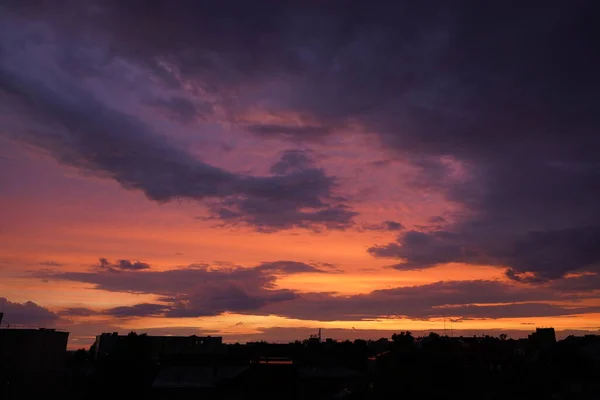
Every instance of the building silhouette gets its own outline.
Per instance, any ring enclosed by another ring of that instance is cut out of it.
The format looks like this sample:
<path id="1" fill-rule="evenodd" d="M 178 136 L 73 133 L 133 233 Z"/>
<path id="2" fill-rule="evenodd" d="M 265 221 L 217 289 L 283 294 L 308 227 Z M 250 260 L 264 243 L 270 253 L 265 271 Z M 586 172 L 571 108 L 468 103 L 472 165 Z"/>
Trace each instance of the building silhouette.
<path id="1" fill-rule="evenodd" d="M 34 391 L 36 390 L 43 391 L 59 384 L 60 379 L 64 364 L 69 333 L 50 329 L 28 329 L 4 328 L 0 331 L 0 389 L 9 390 L 13 387 L 19 387 Z"/>
<path id="2" fill-rule="evenodd" d="M 547 350 L 553 346 L 556 342 L 556 337 L 554 328 L 536 328 L 536 331 L 528 336 L 531 343 L 533 347 L 542 350 Z"/>
<path id="3" fill-rule="evenodd" d="M 134 341 L 143 347 L 144 356 L 151 359 L 158 359 L 162 357 L 166 357 L 178 355 L 189 355 L 216 354 L 221 350 L 222 342 L 222 337 L 214 337 L 208 336 L 204 337 L 194 336 L 155 336 L 139 335 L 131 333 L 128 335 L 120 335 L 117 333 L 104 333 L 95 337 L 96 341 L 92 347 L 94 352 L 93 358 L 98 360 L 130 350 Z"/>

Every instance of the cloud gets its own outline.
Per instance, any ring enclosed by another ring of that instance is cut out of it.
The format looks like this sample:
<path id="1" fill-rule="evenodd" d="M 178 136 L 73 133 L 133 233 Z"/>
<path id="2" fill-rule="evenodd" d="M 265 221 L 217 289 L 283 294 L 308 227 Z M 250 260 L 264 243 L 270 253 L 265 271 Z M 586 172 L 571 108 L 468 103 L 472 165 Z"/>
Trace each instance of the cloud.
<path id="1" fill-rule="evenodd" d="M 402 252 L 410 269 L 451 261 L 478 263 L 485 259 L 494 264 L 509 261 L 516 272 L 530 272 L 543 278 L 554 278 L 584 266 L 577 260 L 560 264 L 545 262 L 535 255 L 549 249 L 531 236 L 535 232 L 558 237 L 565 230 L 580 230 L 600 226 L 598 181 L 600 172 L 597 155 L 600 148 L 597 92 L 600 88 L 597 60 L 594 56 L 592 3 L 556 4 L 543 9 L 503 4 L 473 6 L 470 2 L 439 3 L 432 14 L 421 5 L 392 4 L 370 11 L 355 4 L 316 10 L 288 4 L 268 9 L 255 5 L 253 10 L 242 6 L 228 17 L 237 28 L 230 33 L 218 28 L 212 16 L 224 12 L 220 7 L 213 8 L 196 28 L 185 16 L 190 4 L 170 9 L 168 19 L 171 42 L 159 48 L 162 38 L 152 32 L 153 12 L 140 19 L 129 6 L 108 6 L 116 20 L 99 22 L 102 27 L 110 26 L 123 54 L 131 54 L 141 46 L 146 52 L 136 51 L 138 63 L 151 64 L 151 56 L 167 56 L 184 69 L 189 80 L 223 82 L 232 76 L 265 89 L 250 94 L 271 112 L 286 111 L 308 116 L 312 126 L 341 126 L 352 123 L 377 134 L 386 147 L 422 169 L 416 184 L 441 193 L 466 210 L 465 218 L 426 239 L 409 233 Z M 578 239 L 554 242 L 551 257 L 578 253 L 582 245 Z M 266 133 L 318 139 L 329 132 L 293 131 L 277 128 L 266 129 Z M 511 258 L 511 252 L 522 252 L 519 241 L 542 247 L 529 249 L 520 263 Z M 134 19 L 140 28 L 139 36 L 131 36 L 126 28 Z M 219 56 L 213 63 L 204 61 L 204 49 Z M 257 26 L 243 23 L 248 14 L 258 19 Z M 423 252 L 423 240 L 434 245 L 427 257 Z M 202 43 L 195 46 L 189 37 L 202 37 Z M 238 44 L 239 36 L 246 37 L 243 51 Z M 512 243 L 512 247 L 497 249 L 499 243 Z M 597 263 L 592 251 L 585 260 Z M 227 75 L 215 72 L 225 64 Z M 282 85 L 269 80 L 275 75 Z M 461 176 L 453 166 L 464 168 Z"/>
<path id="2" fill-rule="evenodd" d="M 424 285 L 377 290 L 367 293 L 345 296 L 334 293 L 306 293 L 279 287 L 277 281 L 279 277 L 296 274 L 335 273 L 340 271 L 316 263 L 310 264 L 293 261 L 262 262 L 254 267 L 227 266 L 216 268 L 204 265 L 195 265 L 191 268 L 179 268 L 163 271 L 142 271 L 94 269 L 88 272 L 67 272 L 47 271 L 34 275 L 45 279 L 66 280 L 92 284 L 95 289 L 108 291 L 155 295 L 159 303 L 147 303 L 104 310 L 104 314 L 127 318 L 162 315 L 171 318 L 213 316 L 227 312 L 258 315 L 276 315 L 289 318 L 325 321 L 391 318 L 428 319 L 444 317 L 475 318 L 517 318 L 584 314 L 600 312 L 599 307 L 581 305 L 583 299 L 596 299 L 600 294 L 581 290 L 580 284 L 574 280 L 561 286 L 554 282 L 538 286 L 501 281 L 478 280 L 468 281 L 441 281 Z"/>
<path id="3" fill-rule="evenodd" d="M 250 176 L 234 174 L 204 163 L 182 149 L 174 146 L 136 117 L 122 113 L 98 100 L 90 94 L 67 82 L 56 81 L 51 85 L 4 66 L 0 71 L 0 89 L 4 106 L 15 110 L 14 116 L 29 116 L 20 122 L 26 126 L 13 133 L 14 138 L 45 150 L 62 163 L 118 182 L 126 189 L 142 191 L 150 199 L 161 203 L 180 198 L 211 202 L 209 209 L 214 217 L 229 221 L 243 222 L 265 230 L 289 229 L 293 227 L 343 229 L 351 224 L 355 214 L 333 194 L 337 180 L 318 168 L 308 168 L 274 176 Z"/>
<path id="4" fill-rule="evenodd" d="M 340 230 L 345 230 L 353 225 L 352 219 L 359 214 L 344 204 L 333 205 L 322 203 L 314 203 L 315 211 L 304 211 L 298 205 L 298 199 L 286 198 L 279 199 L 275 202 L 270 203 L 257 198 L 230 198 L 211 208 L 214 217 L 226 223 L 238 224 L 243 223 L 253 226 L 259 231 L 270 232 L 297 227 L 319 231 L 323 229 Z M 319 172 L 310 178 L 312 174 L 299 175 L 298 179 L 305 182 L 308 188 L 313 184 L 319 185 Z"/>
<path id="5" fill-rule="evenodd" d="M 326 263 L 322 266 L 329 269 L 319 269 L 317 266 L 295 261 L 276 261 L 272 262 L 263 262 L 254 268 L 258 271 L 283 275 L 299 273 L 331 273 L 332 266 Z M 319 263 L 315 265 L 321 266 Z"/>
<path id="6" fill-rule="evenodd" d="M 404 229 L 404 225 L 399 222 L 390 220 L 386 220 L 378 224 L 370 224 L 364 225 L 358 229 L 360 230 L 371 231 L 399 231 Z"/>
<path id="7" fill-rule="evenodd" d="M 83 307 L 74 307 L 70 308 L 67 308 L 59 312 L 60 316 L 73 317 L 85 317 L 89 316 L 98 315 L 99 313 L 98 311 L 91 309 Z"/>
<path id="8" fill-rule="evenodd" d="M 88 272 L 57 272 L 45 271 L 34 275 L 45 279 L 66 280 L 93 284 L 95 289 L 118 292 L 153 294 L 159 296 L 159 300 L 168 304 L 144 304 L 128 307 L 119 307 L 103 311 L 109 315 L 123 317 L 144 316 L 162 314 L 168 317 L 194 317 L 218 315 L 225 312 L 251 312 L 268 304 L 290 300 L 296 297 L 297 293 L 291 290 L 277 288 L 276 281 L 279 276 L 306 273 L 335 273 L 339 271 L 294 261 L 265 262 L 253 267 L 246 267 L 233 266 L 215 269 L 205 265 L 193 265 L 188 268 L 178 268 L 164 271 L 106 268 L 95 268 Z M 80 309 L 66 311 L 78 314 Z"/>
<path id="9" fill-rule="evenodd" d="M 8 301 L 8 298 L 0 297 L 0 312 L 5 313 L 2 321 L 3 325 L 8 324 L 12 326 L 30 326 L 34 327 L 41 326 L 53 326 L 59 318 L 57 314 L 33 302 L 29 301 L 22 303 Z"/>
<path id="10" fill-rule="evenodd" d="M 169 310 L 169 307 L 161 304 L 142 303 L 131 306 L 125 306 L 115 307 L 110 309 L 104 310 L 104 314 L 120 318 L 137 317 L 142 317 L 160 315 L 164 314 L 165 312 Z"/>
<path id="11" fill-rule="evenodd" d="M 48 261 L 44 261 L 39 263 L 39 265 L 45 266 L 58 267 L 65 265 L 61 263 L 60 263 L 50 260 Z"/>
<path id="12" fill-rule="evenodd" d="M 600 227 L 581 227 L 551 231 L 534 231 L 514 235 L 502 243 L 495 242 L 496 237 L 475 237 L 463 232 L 434 231 L 430 232 L 409 231 L 399 237 L 397 241 L 381 246 L 369 247 L 368 252 L 376 257 L 395 258 L 404 261 L 393 267 L 401 270 L 430 268 L 443 263 L 454 262 L 495 265 L 507 267 L 506 275 L 513 280 L 534 282 L 562 278 L 569 272 L 580 271 L 598 271 L 600 266 Z"/>
<path id="13" fill-rule="evenodd" d="M 125 259 L 117 260 L 116 263 L 111 263 L 105 258 L 99 258 L 99 264 L 95 267 L 111 270 L 124 270 L 135 271 L 149 269 L 151 268 L 150 264 L 145 263 L 137 261 L 132 261 Z"/>
<path id="14" fill-rule="evenodd" d="M 387 230 L 393 231 L 396 230 L 401 230 L 405 227 L 400 223 L 395 221 L 390 221 L 388 220 L 383 223 Z"/>
<path id="15" fill-rule="evenodd" d="M 324 293 L 303 293 L 292 300 L 284 303 L 268 305 L 257 311 L 266 314 L 274 314 L 291 318 L 326 321 L 337 320 L 353 320 L 396 317 L 414 319 L 426 319 L 448 317 L 460 317 L 464 319 L 483 318 L 490 319 L 570 315 L 600 312 L 600 307 L 589 307 L 576 305 L 581 296 L 575 292 L 557 292 L 549 287 L 528 287 L 497 281 L 476 280 L 478 281 L 442 281 L 424 285 L 378 290 L 369 293 L 350 296 L 340 296 Z"/>
<path id="16" fill-rule="evenodd" d="M 291 172 L 289 171 L 302 170 L 311 167 L 314 163 L 309 152 L 304 150 L 290 149 L 283 152 L 279 161 L 272 165 L 270 169 L 272 173 L 281 175 Z"/>
<path id="17" fill-rule="evenodd" d="M 600 227 L 584 227 L 578 228 L 556 230 L 552 231 L 535 231 L 519 237 L 510 248 L 510 253 L 505 255 L 507 260 L 504 264 L 510 267 L 507 271 L 507 275 L 518 278 L 519 274 L 528 272 L 541 279 L 553 279 L 561 277 L 567 273 L 573 271 L 593 270 L 600 271 Z"/>
<path id="18" fill-rule="evenodd" d="M 470 319 L 522 318 L 537 317 L 546 317 L 561 316 L 583 314 L 600 312 L 600 307 L 595 306 L 583 307 L 566 307 L 557 305 L 538 303 L 521 303 L 517 304 L 495 305 L 488 306 L 476 305 L 469 305 L 444 309 L 440 315 L 451 314 L 455 316 L 460 316 L 463 320 Z"/>
<path id="19" fill-rule="evenodd" d="M 429 218 L 429 222 L 433 224 L 444 224 L 448 222 L 444 217 L 440 216 L 434 216 Z"/>
<path id="20" fill-rule="evenodd" d="M 563 279 L 552 281 L 550 286 L 555 290 L 565 292 L 596 293 L 600 292 L 600 276 L 599 272 L 594 274 L 584 274 L 577 276 L 571 276 Z"/>
<path id="21" fill-rule="evenodd" d="M 476 250 L 468 247 L 461 242 L 461 238 L 452 232 L 439 231 L 431 233 L 426 233 L 412 230 L 404 233 L 394 242 L 381 246 L 375 246 L 368 248 L 368 252 L 375 257 L 390 258 L 396 258 L 405 261 L 393 267 L 400 270 L 409 270 L 431 268 L 443 263 L 458 262 L 485 263 L 487 260 L 478 257 Z"/>
<path id="22" fill-rule="evenodd" d="M 302 140 L 314 140 L 322 137 L 330 133 L 332 129 L 327 127 L 317 126 L 290 126 L 266 124 L 256 124 L 247 126 L 246 128 L 249 132 L 260 135 L 269 136 L 280 136 Z"/>
<path id="23" fill-rule="evenodd" d="M 164 112 L 169 119 L 186 124 L 194 122 L 198 118 L 202 118 L 207 114 L 212 113 L 212 107 L 210 103 L 197 104 L 193 101 L 184 97 L 178 96 L 171 96 L 173 97 L 165 98 L 157 97 L 146 99 L 145 103 L 152 108 Z"/>
<path id="24" fill-rule="evenodd" d="M 390 2 L 373 10 L 357 2 L 328 2 L 327 6 L 311 7 L 299 2 L 226 2 L 204 6 L 191 1 L 154 1 L 140 14 L 138 4 L 119 1 L 94 1 L 64 6 L 42 2 L 13 2 L 10 9 L 26 18 L 48 22 L 63 43 L 84 33 L 108 43 L 111 56 L 150 73 L 172 91 L 185 86 L 214 94 L 228 121 L 261 137 L 319 141 L 337 131 L 361 132 L 395 158 L 411 163 L 419 172 L 412 185 L 439 194 L 462 211 L 461 218 L 424 235 L 408 231 L 399 242 L 371 248 L 374 255 L 403 259 L 403 268 L 424 268 L 447 262 L 481 263 L 506 266 L 512 278 L 531 273 L 538 282 L 562 277 L 569 272 L 592 269 L 600 261 L 594 249 L 600 218 L 597 205 L 600 201 L 598 152 L 600 148 L 599 62 L 594 34 L 597 4 L 590 2 L 556 2 L 543 8 L 521 4 L 460 1 L 427 3 Z M 274 201 L 267 195 L 249 195 L 249 178 L 211 167 L 170 146 L 161 146 L 144 134 L 123 136 L 122 132 L 138 132 L 137 124 L 109 109 L 94 106 L 88 112 L 86 96 L 74 107 L 63 108 L 64 100 L 11 75 L 1 80 L 9 89 L 9 103 L 27 104 L 25 115 L 43 117 L 44 121 L 68 126 L 68 131 L 82 131 L 83 121 L 95 127 L 105 127 L 119 138 L 108 137 L 97 128 L 89 135 L 99 143 L 82 142 L 82 136 L 67 135 L 58 153 L 55 136 L 35 134 L 34 141 L 70 165 L 92 167 L 113 177 L 125 187 L 140 189 L 151 198 L 165 202 L 178 196 L 196 199 L 234 197 L 221 207 L 212 208 L 214 217 L 257 225 L 266 230 L 320 223 L 327 228 L 343 229 L 354 216 L 347 208 L 333 203 L 330 191 L 317 184 L 315 193 L 307 182 L 325 174 L 307 171 L 301 187 L 289 188 L 289 193 L 309 191 L 321 208 L 307 215 L 301 211 L 308 205 L 291 197 Z M 243 117 L 257 110 L 274 117 L 262 125 Z M 278 177 L 257 178 L 261 184 L 277 186 Z M 122 156 L 106 143 L 117 143 L 127 156 Z M 82 144 L 90 151 L 74 151 L 71 142 Z M 433 246 L 425 255 L 425 243 Z"/>

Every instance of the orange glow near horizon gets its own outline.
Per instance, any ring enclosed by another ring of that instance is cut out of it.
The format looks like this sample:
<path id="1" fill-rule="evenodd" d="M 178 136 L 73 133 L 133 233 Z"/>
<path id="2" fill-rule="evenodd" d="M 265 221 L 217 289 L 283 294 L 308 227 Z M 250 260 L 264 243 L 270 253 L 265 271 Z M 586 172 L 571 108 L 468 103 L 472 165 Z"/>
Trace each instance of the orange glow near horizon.
<path id="1" fill-rule="evenodd" d="M 160 317 L 117 318 L 102 314 L 105 309 L 147 303 L 160 303 L 156 295 L 98 290 L 92 284 L 32 277 L 36 272 L 90 272 L 100 257 L 114 260 L 125 259 L 150 263 L 154 272 L 181 269 L 193 264 L 208 264 L 220 269 L 235 266 L 251 268 L 268 261 L 293 261 L 318 266 L 322 263 L 332 264 L 334 273 L 299 273 L 278 275 L 272 290 L 288 289 L 299 293 L 331 293 L 343 297 L 386 289 L 424 285 L 441 281 L 462 281 L 466 280 L 505 281 L 504 268 L 451 263 L 421 270 L 401 271 L 390 268 L 397 260 L 373 257 L 366 251 L 369 246 L 393 242 L 400 232 L 368 230 L 369 224 L 389 220 L 401 220 L 407 229 L 426 223 L 429 217 L 457 211 L 456 205 L 444 201 L 438 193 L 422 193 L 414 199 L 395 194 L 403 182 L 392 188 L 383 185 L 390 195 L 383 200 L 368 200 L 369 179 L 379 182 L 385 179 L 385 174 L 374 171 L 371 177 L 343 181 L 348 191 L 367 198 L 354 204 L 354 210 L 361 211 L 356 223 L 367 228 L 314 232 L 304 229 L 291 229 L 273 233 L 260 233 L 243 226 L 219 227 L 217 221 L 205 220 L 206 210 L 199 204 L 185 201 L 160 204 L 150 201 L 141 192 L 125 190 L 113 181 L 86 177 L 47 158 L 36 156 L 28 168 L 28 179 L 35 180 L 37 176 L 48 184 L 41 189 L 41 194 L 21 190 L 8 195 L 0 195 L 0 207 L 11 210 L 4 220 L 0 235 L 0 294 L 13 302 L 23 303 L 32 301 L 60 315 L 55 326 L 72 331 L 69 348 L 89 346 L 95 336 L 105 330 L 142 330 L 185 332 L 196 331 L 225 336 L 227 340 L 257 338 L 274 328 L 300 329 L 305 328 L 341 329 L 356 332 L 407 330 L 440 330 L 444 321 L 437 319 L 426 320 L 397 318 L 347 321 L 318 321 L 259 315 L 229 313 L 203 318 L 172 318 Z M 472 319 L 453 324 L 453 330 L 486 331 L 498 329 L 531 330 L 532 326 L 553 326 L 557 329 L 598 329 L 598 314 L 591 313 L 564 317 Z M 323 164 L 343 175 L 352 173 L 352 165 L 340 167 L 333 157 L 325 160 Z M 69 316 L 61 313 L 69 308 L 86 308 L 96 315 Z M 410 168 L 399 162 L 395 170 L 402 180 L 409 179 Z M 576 306 L 599 306 L 596 300 L 584 300 Z M 348 146 L 354 151 L 364 143 L 341 145 Z"/>

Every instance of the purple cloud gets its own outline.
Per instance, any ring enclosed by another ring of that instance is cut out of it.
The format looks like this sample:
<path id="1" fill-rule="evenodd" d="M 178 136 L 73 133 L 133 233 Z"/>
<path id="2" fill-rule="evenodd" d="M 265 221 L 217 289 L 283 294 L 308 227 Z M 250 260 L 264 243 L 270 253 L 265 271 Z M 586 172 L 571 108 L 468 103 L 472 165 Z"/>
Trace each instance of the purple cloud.
<path id="1" fill-rule="evenodd" d="M 108 315 L 120 318 L 137 317 L 145 317 L 149 316 L 162 315 L 169 310 L 169 307 L 161 304 L 142 303 L 131 306 L 121 306 L 108 309 L 103 311 L 103 313 Z"/>
<path id="2" fill-rule="evenodd" d="M 557 292 L 549 287 L 527 287 L 496 281 L 444 281 L 418 286 L 379 290 L 364 294 L 349 296 L 337 296 L 325 293 L 305 293 L 286 303 L 268 305 L 254 313 L 274 314 L 292 318 L 327 321 L 334 320 L 352 320 L 395 317 L 415 319 L 425 319 L 447 317 L 459 317 L 465 319 L 481 318 L 490 319 L 570 315 L 600 312 L 600 307 L 565 306 L 552 304 L 556 302 L 575 302 L 580 299 L 580 295 L 574 292 Z"/>
<path id="3" fill-rule="evenodd" d="M 443 263 L 454 262 L 495 265 L 507 267 L 506 275 L 513 280 L 520 281 L 538 282 L 551 279 L 558 279 L 570 272 L 599 272 L 600 261 L 600 228 L 592 227 L 577 228 L 551 231 L 536 231 L 514 235 L 502 243 L 498 243 L 495 236 L 486 236 L 475 237 L 465 233 L 440 231 L 428 232 L 409 231 L 399 237 L 396 242 L 381 246 L 369 247 L 368 252 L 377 257 L 394 258 L 404 261 L 393 267 L 400 270 L 429 268 Z"/>
<path id="4" fill-rule="evenodd" d="M 311 152 L 295 149 L 289 149 L 284 151 L 279 161 L 271 166 L 270 171 L 275 174 L 283 175 L 292 171 L 299 170 L 303 170 L 315 166 L 310 153 Z"/>
<path id="5" fill-rule="evenodd" d="M 220 268 L 197 266 L 193 268 L 180 268 L 163 271 L 123 271 L 117 274 L 104 270 L 95 270 L 88 272 L 43 272 L 43 278 L 89 283 L 102 290 L 156 295 L 162 304 L 143 304 L 106 310 L 105 314 L 123 317 L 162 315 L 169 317 L 193 317 L 218 315 L 225 312 L 243 313 L 257 315 L 277 315 L 289 318 L 326 321 L 339 320 L 355 320 L 396 317 L 415 319 L 427 319 L 443 317 L 478 318 L 512 318 L 570 315 L 600 312 L 600 307 L 580 306 L 580 299 L 596 299 L 600 294 L 578 290 L 582 287 L 576 281 L 560 286 L 557 282 L 536 286 L 497 281 L 442 281 L 424 285 L 378 290 L 367 293 L 348 296 L 340 296 L 334 293 L 305 293 L 277 287 L 276 283 L 279 276 L 303 273 L 334 273 L 339 271 L 293 261 L 262 262 L 256 266 L 247 268 L 235 266 Z"/>
<path id="6" fill-rule="evenodd" d="M 104 63 L 118 60 L 148 73 L 162 90 L 210 93 L 223 111 L 214 120 L 224 120 L 264 141 L 265 137 L 318 142 L 351 126 L 385 148 L 391 157 L 405 160 L 419 171 L 412 185 L 438 193 L 463 211 L 461 218 L 427 233 L 407 232 L 396 242 L 370 248 L 373 255 L 400 259 L 399 268 L 425 268 L 447 262 L 484 263 L 506 267 L 509 277 L 522 280 L 530 274 L 539 282 L 562 277 L 569 272 L 594 270 L 600 262 L 597 239 L 600 223 L 599 154 L 600 59 L 594 34 L 596 6 L 593 2 L 554 2 L 543 8 L 520 4 L 458 1 L 426 3 L 391 2 L 376 8 L 363 7 L 360 2 L 331 2 L 314 8 L 301 2 L 221 2 L 208 5 L 190 1 L 154 1 L 141 12 L 138 3 L 118 1 L 81 1 L 66 6 L 48 2 L 14 2 L 8 7 L 22 18 L 47 23 L 57 39 L 55 45 L 69 55 L 58 62 L 70 77 L 86 74 L 103 80 L 107 73 L 103 63 L 93 63 L 83 57 L 75 38 L 90 37 L 110 50 Z M 334 179 L 321 170 L 310 169 L 267 177 L 248 177 L 208 165 L 156 136 L 142 122 L 98 102 L 92 95 L 68 90 L 54 77 L 34 80 L 18 70 L 1 69 L 0 84 L 6 104 L 31 120 L 34 115 L 39 122 L 25 140 L 45 149 L 63 163 L 102 174 L 159 202 L 181 197 L 199 200 L 218 198 L 220 205 L 211 208 L 212 216 L 230 222 L 247 223 L 267 231 L 296 227 L 347 228 L 356 214 L 334 194 Z M 245 115 L 258 108 L 263 113 L 293 120 L 282 123 L 248 121 Z M 2 65 L 16 62 L 9 48 L 3 48 Z M 60 125 L 60 133 L 47 129 Z"/>
<path id="7" fill-rule="evenodd" d="M 485 263 L 488 261 L 481 257 L 479 258 L 475 249 L 469 247 L 461 242 L 462 238 L 453 233 L 442 231 L 427 233 L 412 230 L 404 233 L 394 242 L 381 246 L 374 246 L 369 248 L 368 252 L 375 257 L 390 258 L 395 258 L 406 261 L 393 267 L 400 270 L 411 270 L 429 268 L 445 263 L 456 261 L 460 262 Z"/>
<path id="8" fill-rule="evenodd" d="M 111 263 L 105 258 L 99 258 L 99 264 L 95 267 L 111 270 L 120 270 L 135 271 L 149 269 L 151 268 L 150 264 L 145 263 L 137 261 L 132 261 L 125 259 L 117 260 L 116 263 Z"/>
<path id="9" fill-rule="evenodd" d="M 258 271 L 283 275 L 299 273 L 332 273 L 335 267 L 330 264 L 324 263 L 307 264 L 302 262 L 292 261 L 275 261 L 273 262 L 263 262 L 254 268 Z M 324 267 L 325 269 L 317 268 L 320 266 Z"/>
<path id="10" fill-rule="evenodd" d="M 224 312 L 247 312 L 261 308 L 268 304 L 294 299 L 298 293 L 287 289 L 276 289 L 275 282 L 279 276 L 304 273 L 337 273 L 337 270 L 323 269 L 316 266 L 294 261 L 276 261 L 262 263 L 256 266 L 247 268 L 235 266 L 215 269 L 205 265 L 193 265 L 188 268 L 181 268 L 154 272 L 147 269 L 139 271 L 132 269 L 120 269 L 115 274 L 115 268 L 96 268 L 89 272 L 70 272 L 54 273 L 46 271 L 35 275 L 46 279 L 67 280 L 93 284 L 96 289 L 118 292 L 154 294 L 168 305 L 152 304 L 143 304 L 130 307 L 119 307 L 103 311 L 109 315 L 125 317 L 161 314 L 171 317 L 182 317 L 219 315 Z M 77 315 L 80 310 L 67 310 L 67 314 L 73 312 Z"/>
<path id="11" fill-rule="evenodd" d="M 399 222 L 390 220 L 387 220 L 377 224 L 368 224 L 363 226 L 358 230 L 373 231 L 399 231 L 404 229 L 404 225 Z"/>
<path id="12" fill-rule="evenodd" d="M 59 318 L 57 314 L 44 307 L 30 301 L 24 303 L 12 302 L 5 298 L 0 296 L 0 312 L 5 313 L 1 324 L 5 325 L 8 324 L 12 326 L 30 326 L 34 327 L 50 325 L 54 325 Z"/>
<path id="13" fill-rule="evenodd" d="M 146 99 L 143 102 L 153 109 L 164 113 L 167 118 L 175 122 L 180 122 L 184 124 L 188 124 L 193 122 L 197 119 L 204 118 L 206 114 L 212 114 L 212 105 L 207 103 L 198 104 L 187 98 L 179 96 L 173 96 L 168 98 L 162 98 L 158 97 Z"/>
<path id="14" fill-rule="evenodd" d="M 323 169 L 307 168 L 280 175 L 259 177 L 239 175 L 209 165 L 195 158 L 182 149 L 173 146 L 141 121 L 132 116 L 124 114 L 99 101 L 92 96 L 66 83 L 59 91 L 45 83 L 22 75 L 14 70 L 0 68 L 0 87 L 9 107 L 18 111 L 17 115 L 36 115 L 27 124 L 36 126 L 21 131 L 15 138 L 48 151 L 60 162 L 100 176 L 116 180 L 125 188 L 143 191 L 149 199 L 164 202 L 179 198 L 198 200 L 217 200 L 217 206 L 210 207 L 215 217 L 229 221 L 243 222 L 265 230 L 289 229 L 293 227 L 343 229 L 349 226 L 355 214 L 333 194 L 336 179 L 327 175 Z"/>

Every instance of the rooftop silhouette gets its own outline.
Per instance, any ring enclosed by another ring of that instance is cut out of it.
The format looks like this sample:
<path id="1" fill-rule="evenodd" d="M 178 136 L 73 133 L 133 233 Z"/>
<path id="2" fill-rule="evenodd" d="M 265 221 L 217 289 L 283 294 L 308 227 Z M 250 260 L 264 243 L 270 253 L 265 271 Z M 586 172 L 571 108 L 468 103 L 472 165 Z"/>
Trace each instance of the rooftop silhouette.
<path id="1" fill-rule="evenodd" d="M 164 398 L 200 397 L 222 399 L 256 396 L 265 398 L 322 399 L 346 398 L 363 399 L 385 399 L 398 396 L 418 396 L 431 399 L 450 395 L 470 399 L 485 397 L 498 398 L 593 398 L 600 389 L 596 377 L 600 369 L 600 335 L 572 336 L 556 341 L 553 328 L 538 328 L 526 339 L 512 339 L 506 335 L 454 337 L 433 333 L 418 338 L 407 330 L 376 340 L 346 340 L 322 339 L 320 333 L 287 344 L 263 342 L 223 344 L 221 337 L 173 336 L 153 336 L 133 331 L 126 335 L 102 333 L 88 350 L 66 351 L 67 332 L 44 329 L 2 328 L 0 332 L 0 363 L 2 370 L 2 392 L 6 399 L 21 398 L 25 395 L 57 395 L 67 399 L 102 398 L 116 392 L 122 395 Z"/>

